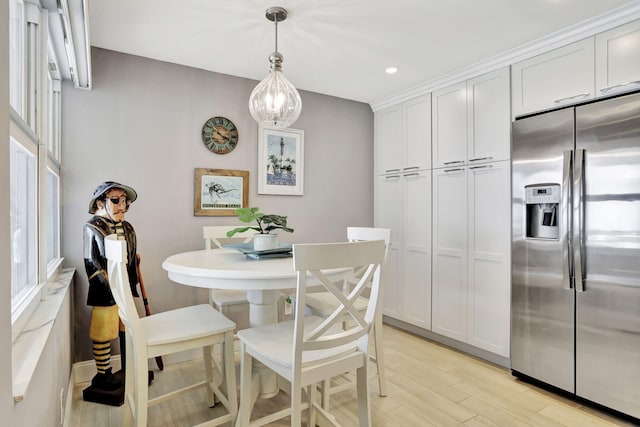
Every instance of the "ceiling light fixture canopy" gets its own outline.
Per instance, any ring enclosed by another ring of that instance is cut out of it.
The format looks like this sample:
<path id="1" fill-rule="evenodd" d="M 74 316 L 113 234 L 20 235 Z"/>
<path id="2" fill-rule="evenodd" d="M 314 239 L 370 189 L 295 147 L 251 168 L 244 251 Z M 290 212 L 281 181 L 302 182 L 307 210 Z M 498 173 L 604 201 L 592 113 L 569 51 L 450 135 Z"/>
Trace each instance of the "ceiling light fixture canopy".
<path id="1" fill-rule="evenodd" d="M 269 56 L 270 66 L 269 75 L 260 82 L 251 93 L 249 101 L 249 109 L 252 116 L 259 124 L 277 128 L 287 128 L 296 121 L 301 113 L 302 103 L 299 93 L 293 85 L 286 78 L 282 72 L 283 56 L 278 52 L 277 37 L 278 22 L 284 21 L 287 17 L 287 10 L 281 7 L 271 7 L 266 10 L 266 18 L 275 23 L 275 51 Z"/>

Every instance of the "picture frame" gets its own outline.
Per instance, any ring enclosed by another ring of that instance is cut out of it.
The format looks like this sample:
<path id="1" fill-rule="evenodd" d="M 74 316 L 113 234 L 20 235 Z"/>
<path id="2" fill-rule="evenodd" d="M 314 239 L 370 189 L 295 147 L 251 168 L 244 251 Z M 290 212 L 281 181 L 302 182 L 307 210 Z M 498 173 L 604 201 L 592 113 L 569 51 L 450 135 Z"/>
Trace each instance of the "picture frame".
<path id="1" fill-rule="evenodd" d="M 260 126 L 258 142 L 258 166 L 257 170 L 258 180 L 258 194 L 291 195 L 303 195 L 304 183 L 304 131 L 290 128 L 278 129 Z"/>
<path id="2" fill-rule="evenodd" d="M 195 168 L 194 175 L 194 216 L 234 216 L 236 208 L 248 207 L 249 171 L 199 168 Z"/>

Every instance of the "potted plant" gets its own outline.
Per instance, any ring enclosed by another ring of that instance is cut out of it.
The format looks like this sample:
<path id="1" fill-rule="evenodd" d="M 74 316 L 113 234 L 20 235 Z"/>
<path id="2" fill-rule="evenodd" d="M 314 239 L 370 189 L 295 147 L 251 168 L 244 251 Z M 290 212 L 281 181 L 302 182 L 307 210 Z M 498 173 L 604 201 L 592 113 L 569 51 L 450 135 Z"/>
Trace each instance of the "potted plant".
<path id="1" fill-rule="evenodd" d="M 256 222 L 255 226 L 238 227 L 227 232 L 227 237 L 233 237 L 234 233 L 244 232 L 250 229 L 257 231 L 254 237 L 254 250 L 276 249 L 277 245 L 277 234 L 270 234 L 271 231 L 279 229 L 288 232 L 293 232 L 294 229 L 287 227 L 287 217 L 273 214 L 265 214 L 259 211 L 258 207 L 250 208 L 239 208 L 234 211 L 240 221 L 246 223 Z"/>

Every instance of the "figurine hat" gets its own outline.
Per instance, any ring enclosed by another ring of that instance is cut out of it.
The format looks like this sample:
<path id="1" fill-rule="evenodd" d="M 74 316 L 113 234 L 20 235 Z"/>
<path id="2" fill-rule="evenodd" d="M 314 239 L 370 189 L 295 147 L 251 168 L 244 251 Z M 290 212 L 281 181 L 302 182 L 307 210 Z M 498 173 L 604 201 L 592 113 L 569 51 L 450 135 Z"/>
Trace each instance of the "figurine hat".
<path id="1" fill-rule="evenodd" d="M 107 181 L 100 184 L 95 190 L 89 205 L 89 213 L 94 214 L 97 210 L 97 202 L 105 193 L 114 188 L 120 189 L 126 192 L 127 197 L 130 202 L 134 202 L 137 198 L 137 194 L 135 190 L 128 186 L 115 182 L 111 181 Z"/>

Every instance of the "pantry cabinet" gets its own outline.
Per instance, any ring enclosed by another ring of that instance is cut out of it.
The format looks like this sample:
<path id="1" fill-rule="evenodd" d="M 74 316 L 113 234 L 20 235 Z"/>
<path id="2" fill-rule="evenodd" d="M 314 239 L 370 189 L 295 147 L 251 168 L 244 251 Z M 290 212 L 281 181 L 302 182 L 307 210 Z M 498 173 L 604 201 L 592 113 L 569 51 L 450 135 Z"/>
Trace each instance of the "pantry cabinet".
<path id="1" fill-rule="evenodd" d="M 433 272 L 432 331 L 503 356 L 509 355 L 510 271 L 510 168 L 509 160 L 478 165 L 463 166 L 433 170 Z"/>
<path id="2" fill-rule="evenodd" d="M 377 173 L 375 193 L 375 226 L 392 229 L 392 240 L 387 261 L 383 292 L 383 314 L 426 329 L 430 328 L 431 310 L 431 96 L 426 95 L 376 113 L 376 155 Z"/>

